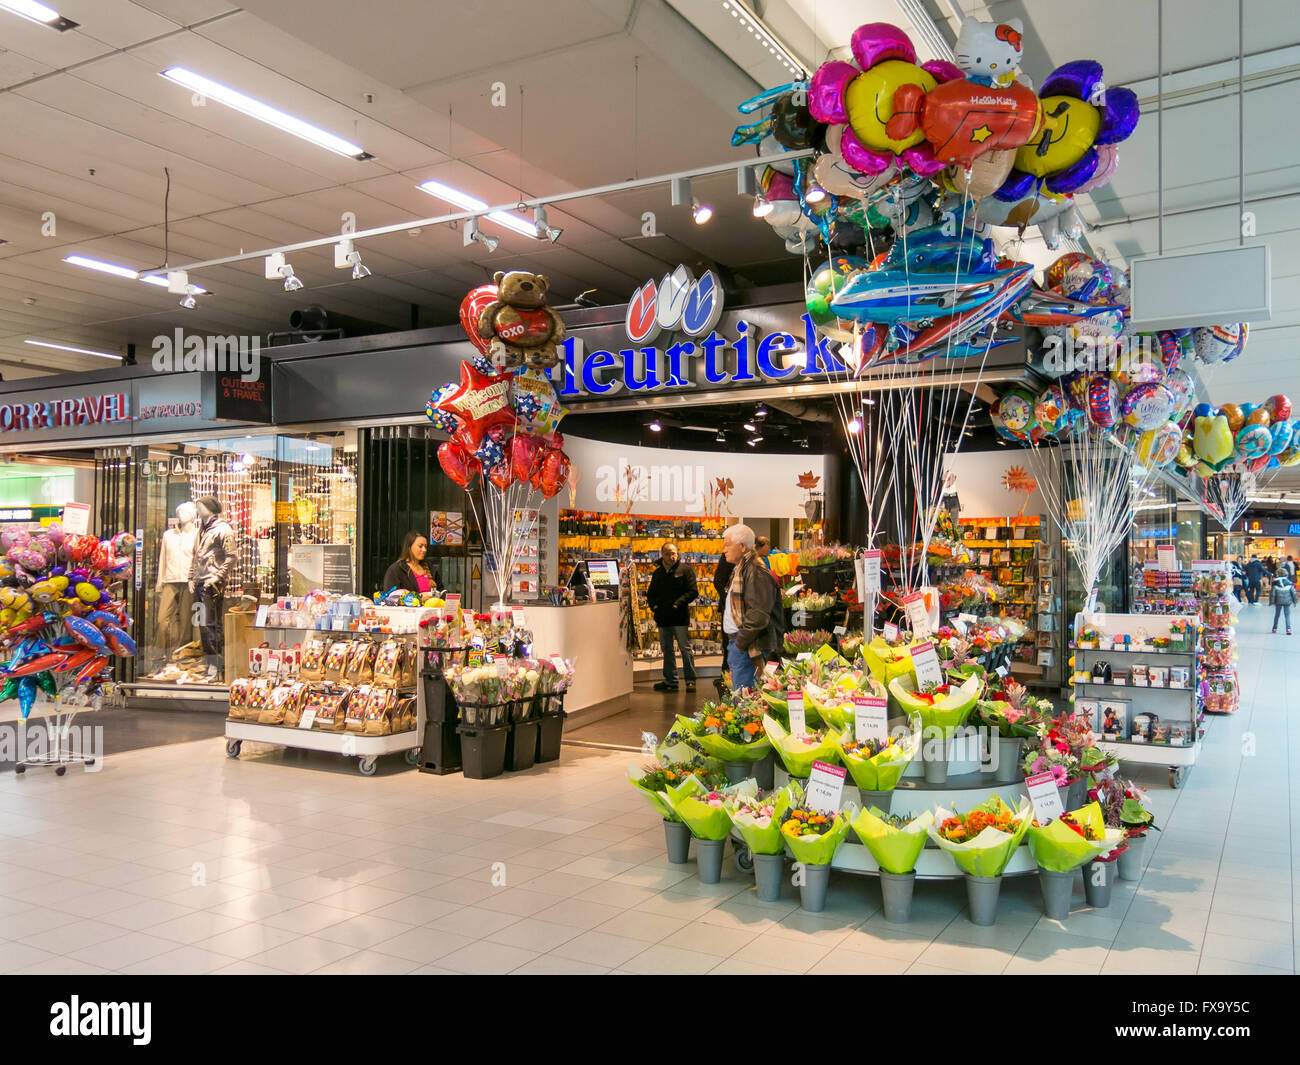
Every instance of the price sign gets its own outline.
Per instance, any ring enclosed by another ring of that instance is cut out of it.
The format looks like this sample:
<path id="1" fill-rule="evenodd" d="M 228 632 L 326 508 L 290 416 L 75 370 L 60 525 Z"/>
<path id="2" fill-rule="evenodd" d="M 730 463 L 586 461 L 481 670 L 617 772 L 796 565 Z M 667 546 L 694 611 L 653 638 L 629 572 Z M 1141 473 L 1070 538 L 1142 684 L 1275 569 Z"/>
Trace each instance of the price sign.
<path id="1" fill-rule="evenodd" d="M 881 564 L 882 552 L 878 550 L 867 550 L 863 556 L 863 578 L 864 589 L 867 594 L 875 594 L 879 592 L 881 587 Z"/>
<path id="2" fill-rule="evenodd" d="M 91 509 L 91 505 L 85 503 L 69 502 L 64 505 L 62 515 L 61 524 L 65 534 L 84 534 L 88 532 Z"/>
<path id="3" fill-rule="evenodd" d="M 995 671 L 998 676 L 1004 678 L 1008 675 L 1008 668 L 1004 665 L 999 665 Z"/>
<path id="4" fill-rule="evenodd" d="M 297 727 L 300 729 L 311 729 L 317 714 L 316 708 L 311 708 L 304 711 L 301 716 Z"/>
<path id="5" fill-rule="evenodd" d="M 787 701 L 791 735 L 804 735 L 807 731 L 806 716 L 804 706 L 804 700 L 802 692 L 787 692 Z"/>
<path id="6" fill-rule="evenodd" d="M 867 594 L 865 586 L 865 580 L 864 561 L 861 555 L 857 555 L 854 559 L 855 587 L 860 601 L 864 600 Z"/>
<path id="7" fill-rule="evenodd" d="M 1176 549 L 1175 545 L 1158 545 L 1157 550 L 1157 571 L 1162 572 L 1176 572 L 1178 568 Z"/>
<path id="8" fill-rule="evenodd" d="M 939 664 L 933 643 L 927 642 L 911 647 L 911 654 L 915 671 L 918 691 L 923 689 L 926 684 L 942 685 L 944 681 L 942 670 Z"/>
<path id="9" fill-rule="evenodd" d="M 952 623 L 960 635 L 964 637 L 967 633 L 967 628 L 965 620 L 960 616 L 952 618 Z"/>
<path id="10" fill-rule="evenodd" d="M 796 661 L 799 662 L 807 660 L 813 656 L 810 652 L 803 652 L 796 655 Z"/>
<path id="11" fill-rule="evenodd" d="M 981 551 L 979 554 L 979 565 L 983 567 L 991 566 L 992 562 L 991 552 L 987 551 Z"/>
<path id="12" fill-rule="evenodd" d="M 839 636 L 845 635 L 847 631 L 845 625 L 838 625 L 833 630 L 834 635 Z"/>
<path id="13" fill-rule="evenodd" d="M 778 668 L 777 663 L 773 662 L 766 662 L 764 669 L 764 676 L 767 677 L 776 675 Z"/>
<path id="14" fill-rule="evenodd" d="M 255 627 L 264 627 L 266 626 L 269 609 L 269 605 L 261 605 L 258 608 L 255 620 Z"/>
<path id="15" fill-rule="evenodd" d="M 888 738 L 888 723 L 887 700 L 881 697 L 855 696 L 853 700 L 855 716 L 854 721 L 855 739 L 860 742 L 871 740 L 883 740 Z"/>
<path id="16" fill-rule="evenodd" d="M 813 761 L 808 784 L 805 790 L 805 802 L 808 807 L 832 816 L 840 809 L 846 777 L 846 768 L 833 766 L 819 761 Z"/>
<path id="17" fill-rule="evenodd" d="M 924 595 L 918 591 L 905 597 L 903 601 L 907 618 L 911 624 L 913 634 L 917 637 L 923 639 L 930 635 L 929 614 L 925 604 Z"/>
<path id="18" fill-rule="evenodd" d="M 976 616 L 971 613 L 958 613 L 957 618 L 967 624 L 975 624 L 978 620 Z"/>
<path id="19" fill-rule="evenodd" d="M 1035 816 L 1041 826 L 1058 818 L 1065 812 L 1053 774 L 1046 772 L 1025 778 L 1025 783 L 1034 808 Z"/>
<path id="20" fill-rule="evenodd" d="M 525 625 L 525 619 L 524 610 L 517 608 L 512 608 L 511 613 L 512 626 L 517 629 L 522 629 Z"/>
<path id="21" fill-rule="evenodd" d="M 450 616 L 454 618 L 459 610 L 461 597 L 459 593 L 453 593 L 445 597 L 445 605 L 450 612 Z"/>
<path id="22" fill-rule="evenodd" d="M 886 641 L 893 642 L 898 640 L 899 636 L 899 629 L 897 625 L 893 623 L 885 623 L 883 627 L 883 634 Z"/>

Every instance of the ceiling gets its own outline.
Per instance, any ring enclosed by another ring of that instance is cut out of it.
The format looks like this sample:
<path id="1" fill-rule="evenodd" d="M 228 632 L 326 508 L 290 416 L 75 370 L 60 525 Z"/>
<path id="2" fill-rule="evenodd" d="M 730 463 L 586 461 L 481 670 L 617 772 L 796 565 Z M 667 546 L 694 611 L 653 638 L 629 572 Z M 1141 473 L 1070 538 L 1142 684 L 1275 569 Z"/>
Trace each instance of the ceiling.
<path id="1" fill-rule="evenodd" d="M 593 287 L 604 302 L 624 299 L 645 279 L 682 261 L 726 265 L 742 284 L 799 278 L 801 265 L 737 195 L 733 175 L 696 180 L 693 191 L 716 206 L 715 220 L 701 227 L 659 187 L 570 201 L 547 212 L 564 237 L 550 245 L 483 223 L 501 245 L 492 255 L 447 224 L 366 240 L 358 245 L 373 276 L 356 282 L 334 266 L 330 247 L 293 253 L 289 260 L 307 288 L 294 294 L 263 278 L 261 260 L 211 268 L 190 277 L 212 293 L 187 312 L 163 289 L 70 266 L 62 258 L 78 253 L 144 270 L 164 263 L 164 166 L 171 174 L 166 259 L 174 266 L 338 233 L 348 211 L 361 228 L 411 221 L 452 210 L 415 187 L 431 177 L 495 204 L 745 158 L 728 144 L 738 102 L 772 81 L 745 35 L 710 31 L 720 0 L 563 0 L 509 5 L 508 19 L 466 6 L 399 0 L 247 0 L 238 8 L 222 0 L 60 0 L 54 6 L 81 26 L 64 34 L 0 13 L 0 286 L 0 372 L 7 378 L 103 367 L 99 358 L 33 348 L 27 338 L 147 356 L 152 338 L 173 331 L 262 334 L 285 328 L 290 311 L 310 303 L 397 329 L 453 322 L 461 295 L 499 269 L 529 267 L 550 276 L 557 304 Z M 1112 185 L 1080 203 L 1092 248 L 1116 263 L 1157 251 L 1156 0 L 901 3 L 897 0 L 771 0 L 753 5 L 796 57 L 810 68 L 840 52 L 856 24 L 895 21 L 920 41 L 905 8 L 923 6 L 948 40 L 955 38 L 954 8 L 985 18 L 1021 18 L 1026 27 L 1026 71 L 1038 84 L 1055 65 L 1079 57 L 1103 61 L 1108 84 L 1135 87 L 1146 111 Z M 1300 246 L 1300 139 L 1291 134 L 1300 90 L 1300 8 L 1289 0 L 1245 0 L 1245 195 L 1259 241 L 1272 247 L 1273 319 L 1255 326 L 1244 358 L 1205 373 L 1211 401 L 1251 401 L 1288 388 L 1300 399 Z M 1163 251 L 1204 250 L 1237 243 L 1237 6 L 1234 0 L 1190 0 L 1164 6 Z M 374 158 L 360 161 L 335 155 L 210 101 L 203 107 L 158 72 L 182 64 L 361 144 Z M 645 211 L 654 212 L 656 236 L 641 235 Z"/>

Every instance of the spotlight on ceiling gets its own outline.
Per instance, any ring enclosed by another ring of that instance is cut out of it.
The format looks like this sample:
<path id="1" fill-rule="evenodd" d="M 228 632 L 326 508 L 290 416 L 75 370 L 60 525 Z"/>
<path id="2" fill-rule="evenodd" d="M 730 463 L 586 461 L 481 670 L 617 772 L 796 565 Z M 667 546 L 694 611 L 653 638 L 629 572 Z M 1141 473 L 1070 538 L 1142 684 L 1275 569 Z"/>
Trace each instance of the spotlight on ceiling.
<path id="1" fill-rule="evenodd" d="M 760 420 L 767 418 L 768 414 L 768 410 L 765 405 L 760 402 L 756 405 L 754 413 L 754 418 Z"/>
<path id="2" fill-rule="evenodd" d="M 715 438 L 717 443 L 725 444 L 727 440 L 726 435 L 724 431 L 719 429 Z"/>
<path id="3" fill-rule="evenodd" d="M 713 209 L 710 205 L 701 203 L 696 199 L 692 198 L 692 213 L 695 224 L 699 225 L 703 225 L 710 221 L 713 215 Z"/>
<path id="4" fill-rule="evenodd" d="M 860 418 L 855 415 L 849 422 L 847 426 L 848 432 L 855 435 L 861 432 L 862 426 L 862 422 Z"/>
<path id="5" fill-rule="evenodd" d="M 648 423 L 647 428 L 652 432 L 658 433 L 662 431 L 662 424 L 657 418 Z"/>
<path id="6" fill-rule="evenodd" d="M 748 445 L 752 447 L 756 447 L 763 439 L 763 437 L 757 435 L 752 437 L 747 441 Z"/>
<path id="7" fill-rule="evenodd" d="M 764 218 L 771 214 L 774 209 L 774 205 L 761 194 L 755 196 L 752 213 L 755 218 Z"/>
<path id="8" fill-rule="evenodd" d="M 285 291 L 293 292 L 301 289 L 305 286 L 296 276 L 291 265 L 287 262 L 284 252 L 276 252 L 266 257 L 264 273 L 267 279 L 277 280 L 282 279 Z"/>
<path id="9" fill-rule="evenodd" d="M 563 231 L 562 228 L 550 227 L 544 206 L 538 206 L 534 213 L 534 222 L 538 239 L 546 239 L 553 243 L 557 242 Z"/>
<path id="10" fill-rule="evenodd" d="M 751 420 L 743 423 L 743 427 L 746 431 L 753 432 L 757 432 L 757 427 L 755 423 Z"/>
<path id="11" fill-rule="evenodd" d="M 356 281 L 371 275 L 371 271 L 362 264 L 360 252 L 355 249 L 352 239 L 346 239 L 341 241 L 334 246 L 334 266 L 338 269 L 344 269 L 351 268 L 351 278 Z"/>
<path id="12" fill-rule="evenodd" d="M 198 286 L 192 285 L 188 285 L 183 298 L 179 301 L 179 305 L 185 309 L 194 309 L 198 306 L 196 297 L 201 291 Z"/>
<path id="13" fill-rule="evenodd" d="M 482 244 L 490 254 L 495 251 L 499 243 L 497 238 L 487 236 L 480 231 L 477 218 L 471 218 L 466 222 L 463 241 L 464 246 L 468 247 L 476 242 Z"/>

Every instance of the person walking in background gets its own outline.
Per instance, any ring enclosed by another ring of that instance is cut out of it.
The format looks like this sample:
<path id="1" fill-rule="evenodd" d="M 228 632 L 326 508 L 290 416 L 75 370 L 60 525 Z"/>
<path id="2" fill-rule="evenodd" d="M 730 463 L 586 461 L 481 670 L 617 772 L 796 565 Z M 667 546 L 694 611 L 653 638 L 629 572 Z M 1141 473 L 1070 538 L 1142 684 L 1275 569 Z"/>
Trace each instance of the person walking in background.
<path id="1" fill-rule="evenodd" d="M 1293 556 L 1288 555 L 1286 559 L 1281 565 L 1281 569 L 1286 575 L 1293 585 L 1296 581 L 1297 565 Z"/>
<path id="2" fill-rule="evenodd" d="M 671 542 L 662 545 L 660 565 L 653 571 L 647 596 L 647 601 L 659 630 L 663 661 L 663 681 L 654 685 L 656 691 L 677 691 L 675 644 L 680 648 L 687 691 L 695 691 L 696 677 L 689 631 L 689 604 L 699 597 L 697 582 L 693 567 L 679 560 L 677 546 Z"/>
<path id="3" fill-rule="evenodd" d="M 736 565 L 728 561 L 725 552 L 720 556 L 716 565 L 712 581 L 717 595 L 719 616 L 721 618 L 730 582 Z M 722 662 L 725 669 L 728 657 L 729 636 L 722 626 L 721 637 L 721 650 Z M 723 684 L 721 676 L 713 680 L 720 700 L 723 696 Z"/>
<path id="4" fill-rule="evenodd" d="M 1262 563 L 1258 557 L 1252 557 L 1245 567 L 1247 586 L 1247 599 L 1250 604 L 1256 604 L 1259 598 L 1262 580 L 1265 571 Z"/>
<path id="5" fill-rule="evenodd" d="M 770 541 L 768 537 L 762 536 L 755 539 L 755 552 L 765 568 L 770 571 L 771 567 L 768 556 L 770 551 Z"/>
<path id="6" fill-rule="evenodd" d="M 1291 582 L 1285 574 L 1279 573 L 1277 577 L 1273 580 L 1270 592 L 1270 602 L 1275 608 L 1272 632 L 1276 635 L 1279 618 L 1285 615 L 1286 629 L 1286 634 L 1291 636 L 1292 632 L 1290 617 L 1290 608 L 1297 603 L 1297 590 L 1295 584 Z"/>
<path id="7" fill-rule="evenodd" d="M 754 549 L 755 535 L 750 527 L 739 523 L 727 529 L 723 537 L 725 558 L 735 566 L 725 599 L 723 629 L 730 638 L 727 660 L 733 691 L 755 688 L 757 675 L 767 652 L 777 649 L 781 624 L 775 619 L 782 606 L 777 584 L 762 565 Z"/>

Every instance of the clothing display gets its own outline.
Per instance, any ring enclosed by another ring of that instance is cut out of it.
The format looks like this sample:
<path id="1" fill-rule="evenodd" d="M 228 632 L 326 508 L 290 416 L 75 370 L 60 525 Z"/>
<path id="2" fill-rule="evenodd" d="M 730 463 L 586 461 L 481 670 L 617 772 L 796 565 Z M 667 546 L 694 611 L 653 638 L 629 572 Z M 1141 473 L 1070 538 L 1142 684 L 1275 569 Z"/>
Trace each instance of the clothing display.
<path id="1" fill-rule="evenodd" d="M 190 640 L 193 629 L 193 595 L 188 586 L 198 537 L 197 509 L 194 503 L 186 502 L 176 507 L 177 526 L 164 531 L 161 538 L 157 579 L 155 589 L 158 594 L 156 614 L 155 644 L 162 654 L 170 654 L 173 649 Z"/>
<path id="2" fill-rule="evenodd" d="M 201 647 L 208 665 L 208 680 L 219 680 L 224 672 L 224 594 L 227 580 L 235 561 L 233 529 L 220 517 L 221 505 L 214 497 L 206 496 L 199 501 L 198 510 L 202 522 L 191 568 L 189 589 L 197 595 L 202 608 L 199 617 Z"/>

